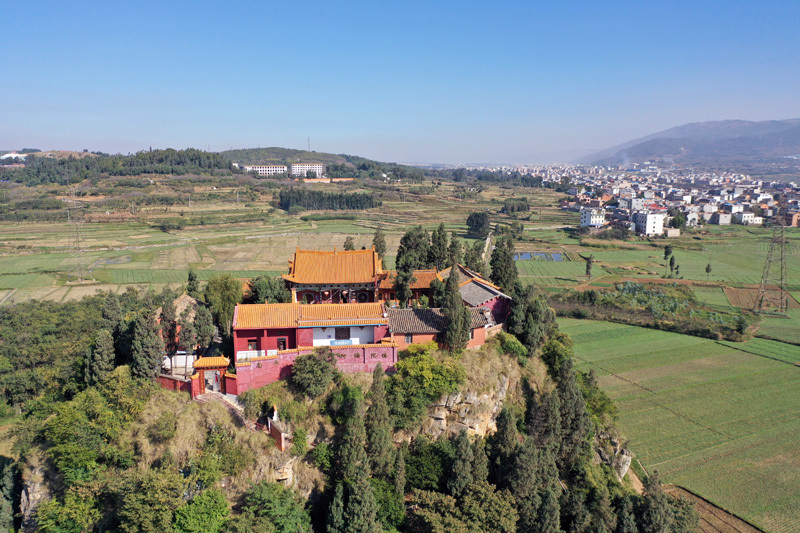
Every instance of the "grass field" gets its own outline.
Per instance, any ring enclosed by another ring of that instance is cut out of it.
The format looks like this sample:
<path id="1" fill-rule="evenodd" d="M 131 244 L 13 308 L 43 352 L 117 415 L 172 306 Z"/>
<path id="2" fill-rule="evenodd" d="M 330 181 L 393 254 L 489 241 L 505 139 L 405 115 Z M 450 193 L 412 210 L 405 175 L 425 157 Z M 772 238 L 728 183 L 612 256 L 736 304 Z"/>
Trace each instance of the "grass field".
<path id="1" fill-rule="evenodd" d="M 800 310 L 794 309 L 790 309 L 788 313 L 789 318 L 767 317 L 762 319 L 762 323 L 757 335 L 780 340 L 792 343 L 800 344 Z"/>
<path id="2" fill-rule="evenodd" d="M 800 532 L 800 398 L 800 368 L 790 363 L 800 360 L 800 347 L 756 338 L 746 343 L 727 343 L 611 323 L 564 319 L 559 321 L 561 328 L 573 337 L 580 370 L 596 369 L 600 384 L 620 407 L 619 426 L 630 441 L 629 445 L 648 471 L 658 470 L 663 480 L 686 487 L 772 533 Z"/>

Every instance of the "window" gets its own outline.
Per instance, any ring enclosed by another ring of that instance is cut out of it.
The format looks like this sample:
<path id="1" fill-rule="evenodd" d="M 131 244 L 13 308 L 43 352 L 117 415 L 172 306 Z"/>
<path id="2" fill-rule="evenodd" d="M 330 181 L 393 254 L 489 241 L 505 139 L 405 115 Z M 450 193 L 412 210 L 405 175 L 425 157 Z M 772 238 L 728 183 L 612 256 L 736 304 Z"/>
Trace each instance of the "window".
<path id="1" fill-rule="evenodd" d="M 335 330 L 335 340 L 350 340 L 350 327 L 336 327 Z"/>
<path id="2" fill-rule="evenodd" d="M 405 343 L 408 344 L 412 344 L 413 342 L 413 334 L 405 334 Z"/>
<path id="3" fill-rule="evenodd" d="M 257 341 L 255 340 L 248 340 L 247 344 L 248 348 L 249 351 L 253 351 L 257 350 Z"/>

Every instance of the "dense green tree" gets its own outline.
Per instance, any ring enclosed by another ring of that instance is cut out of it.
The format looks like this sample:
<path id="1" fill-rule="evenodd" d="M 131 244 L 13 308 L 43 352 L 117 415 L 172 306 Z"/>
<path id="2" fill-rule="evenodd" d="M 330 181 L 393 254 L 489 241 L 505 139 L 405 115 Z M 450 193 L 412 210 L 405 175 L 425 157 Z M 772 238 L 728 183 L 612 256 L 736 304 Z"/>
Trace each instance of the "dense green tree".
<path id="1" fill-rule="evenodd" d="M 448 261 L 449 249 L 448 237 L 445 228 L 444 223 L 441 223 L 431 234 L 430 245 L 428 255 L 427 263 L 432 266 L 437 270 L 442 270 L 449 264 L 453 264 Z"/>
<path id="2" fill-rule="evenodd" d="M 473 212 L 467 218 L 466 222 L 469 233 L 477 237 L 482 239 L 488 236 L 491 228 L 489 214 L 486 212 Z"/>
<path id="3" fill-rule="evenodd" d="M 413 274 L 413 269 L 410 268 L 405 259 L 402 262 L 398 263 L 397 268 L 394 287 L 396 296 L 401 307 L 407 307 L 409 302 L 413 296 L 413 292 L 411 286 L 416 280 Z"/>
<path id="4" fill-rule="evenodd" d="M 228 274 L 210 277 L 205 289 L 205 300 L 209 305 L 216 324 L 220 330 L 229 335 L 231 330 L 232 321 L 235 307 L 241 300 L 242 296 L 241 283 Z"/>
<path id="5" fill-rule="evenodd" d="M 473 271 L 483 275 L 487 269 L 483 259 L 484 243 L 483 241 L 475 241 L 472 246 L 465 246 L 464 257 L 464 266 Z"/>
<path id="6" fill-rule="evenodd" d="M 489 472 L 489 460 L 486 453 L 485 442 L 483 438 L 479 437 L 475 439 L 473 446 L 473 477 L 476 482 L 483 482 L 488 480 Z"/>
<path id="7" fill-rule="evenodd" d="M 346 528 L 344 513 L 345 504 L 344 497 L 344 482 L 337 482 L 334 489 L 334 496 L 329 507 L 326 519 L 326 529 L 327 533 L 345 533 Z"/>
<path id="8" fill-rule="evenodd" d="M 591 278 L 592 273 L 592 269 L 594 261 L 594 254 L 590 254 L 589 256 L 585 258 L 586 266 L 586 276 L 590 278 Z"/>
<path id="9" fill-rule="evenodd" d="M 446 282 L 444 300 L 442 304 L 441 311 L 445 321 L 444 340 L 451 354 L 460 354 L 466 347 L 470 338 L 470 315 L 462 299 L 459 289 L 459 281 L 456 265 L 452 265 L 449 276 Z"/>
<path id="10" fill-rule="evenodd" d="M 517 514 L 511 494 L 507 491 L 497 491 L 493 485 L 485 483 L 472 483 L 462 498 L 458 499 L 440 493 L 425 491 L 415 491 L 413 501 L 411 523 L 413 531 L 424 531 L 434 533 L 449 533 L 453 532 L 474 533 L 516 533 Z"/>
<path id="11" fill-rule="evenodd" d="M 355 250 L 355 244 L 354 240 L 352 236 L 347 236 L 344 242 L 344 243 L 343 247 L 345 251 L 351 251 Z"/>
<path id="12" fill-rule="evenodd" d="M 446 283 L 442 281 L 435 277 L 431 282 L 430 286 L 431 290 L 431 307 L 436 308 L 440 308 L 444 305 L 446 287 Z"/>
<path id="13" fill-rule="evenodd" d="M 669 260 L 670 276 L 671 277 L 675 277 L 676 260 L 674 255 L 672 255 Z"/>
<path id="14" fill-rule="evenodd" d="M 632 498 L 626 495 L 619 501 L 616 512 L 617 520 L 617 524 L 614 533 L 639 533 L 634 512 L 634 508 Z"/>
<path id="15" fill-rule="evenodd" d="M 132 470 L 124 480 L 117 515 L 120 522 L 120 531 L 128 533 L 162 533 L 166 531 L 172 531 L 174 510 L 183 504 L 184 484 L 182 476 L 176 471 L 162 470 Z"/>
<path id="16" fill-rule="evenodd" d="M 259 276 L 248 281 L 248 289 L 244 297 L 244 303 L 252 304 L 269 303 L 287 303 L 291 301 L 291 293 L 286 287 L 285 282 L 279 277 Z"/>
<path id="17" fill-rule="evenodd" d="M 427 438 L 420 436 L 415 439 L 410 447 L 408 456 L 406 460 L 406 469 L 407 485 L 409 489 L 415 489 L 445 491 L 449 472 L 455 459 L 455 450 L 452 443 L 449 439 L 441 438 L 434 442 L 429 442 Z"/>
<path id="18" fill-rule="evenodd" d="M 263 481 L 252 486 L 244 495 L 242 509 L 243 513 L 252 515 L 259 521 L 271 526 L 274 533 L 310 533 L 312 529 L 310 516 L 304 507 L 304 500 L 291 489 L 279 483 L 270 483 Z"/>
<path id="19" fill-rule="evenodd" d="M 159 326 L 151 313 L 142 313 L 136 320 L 134 324 L 131 352 L 132 358 L 131 371 L 135 378 L 156 379 L 161 369 L 164 353 L 164 345 Z"/>
<path id="20" fill-rule="evenodd" d="M 496 422 L 497 426 L 497 431 L 493 434 L 490 458 L 491 472 L 497 487 L 501 489 L 507 488 L 509 484 L 509 476 L 510 476 L 514 458 L 517 452 L 518 442 L 518 434 L 516 424 L 516 418 L 513 413 L 508 407 L 504 407 L 499 414 Z"/>
<path id="21" fill-rule="evenodd" d="M 377 511 L 376 518 L 385 531 L 395 531 L 400 527 L 404 520 L 406 515 L 404 496 L 402 493 L 398 493 L 393 483 L 383 479 L 372 478 L 370 480 L 377 506 Z"/>
<path id="22" fill-rule="evenodd" d="M 712 271 L 712 268 L 709 262 L 705 268 L 705 271 L 707 275 L 707 282 Z"/>
<path id="23" fill-rule="evenodd" d="M 316 210 L 324 209 L 337 210 L 361 210 L 380 206 L 383 203 L 372 194 L 360 193 L 327 192 L 293 187 L 289 189 L 280 189 L 278 196 L 279 208 L 287 211 L 295 206 Z"/>
<path id="24" fill-rule="evenodd" d="M 420 226 L 415 226 L 410 229 L 401 237 L 400 244 L 397 251 L 396 264 L 398 270 L 403 269 L 411 271 L 428 267 L 428 260 L 430 243 L 427 231 Z"/>
<path id="25" fill-rule="evenodd" d="M 183 533 L 219 533 L 226 524 L 230 511 L 224 495 L 219 489 L 211 488 L 194 497 L 189 503 L 178 508 L 175 512 L 175 531 Z"/>
<path id="26" fill-rule="evenodd" d="M 113 333 L 115 332 L 123 318 L 123 312 L 119 298 L 115 293 L 109 292 L 105 296 L 102 308 L 102 315 L 104 324 L 103 327 Z"/>
<path id="27" fill-rule="evenodd" d="M 541 347 L 541 357 L 546 366 L 551 377 L 557 380 L 564 361 L 571 358 L 573 354 L 571 349 L 555 338 L 551 338 Z"/>
<path id="28" fill-rule="evenodd" d="M 466 430 L 462 430 L 455 439 L 455 459 L 447 483 L 447 488 L 450 494 L 457 498 L 461 497 L 469 485 L 475 481 L 473 474 L 473 466 L 474 458 L 472 444 Z"/>
<path id="29" fill-rule="evenodd" d="M 194 298 L 199 298 L 201 294 L 200 291 L 198 278 L 195 270 L 190 267 L 187 278 L 187 286 L 186 290 L 188 295 Z"/>
<path id="30" fill-rule="evenodd" d="M 342 441 L 339 446 L 339 465 L 342 479 L 349 483 L 367 471 L 369 465 L 365 449 L 366 445 L 366 432 L 364 418 L 364 402 L 357 396 L 353 396 L 350 401 L 350 405 L 346 406 L 347 416 L 344 426 Z"/>
<path id="31" fill-rule="evenodd" d="M 547 340 L 557 329 L 555 314 L 548 306 L 546 301 L 542 296 L 535 293 L 535 288 L 529 286 L 512 300 L 510 312 L 507 321 L 509 330 L 526 348 L 531 356 L 537 352 Z"/>
<path id="32" fill-rule="evenodd" d="M 361 469 L 360 474 L 347 484 L 348 490 L 347 502 L 344 513 L 345 533 L 381 533 L 381 528 L 377 519 L 378 507 L 365 465 Z"/>
<path id="33" fill-rule="evenodd" d="M 560 471 L 565 471 L 572 466 L 581 454 L 585 453 L 588 449 L 587 439 L 592 428 L 592 424 L 587 413 L 585 400 L 576 382 L 575 375 L 573 369 L 572 360 L 568 358 L 563 363 L 560 370 L 557 387 L 560 401 L 560 411 L 562 427 L 561 444 L 557 460 Z"/>
<path id="34" fill-rule="evenodd" d="M 447 258 L 444 264 L 459 264 L 463 262 L 463 257 L 462 244 L 458 239 L 455 231 L 452 231 L 450 239 L 450 244 L 448 248 L 448 253 Z"/>
<path id="35" fill-rule="evenodd" d="M 190 317 L 191 315 L 191 308 L 187 307 L 181 314 L 178 324 L 179 328 L 178 337 L 179 346 L 185 349 L 189 354 L 193 353 L 197 343 L 197 335 L 194 324 Z"/>
<path id="36" fill-rule="evenodd" d="M 109 330 L 105 329 L 101 329 L 98 333 L 94 343 L 88 352 L 88 358 L 85 368 L 85 380 L 88 385 L 92 386 L 97 384 L 103 380 L 107 374 L 113 370 L 115 366 L 115 354 L 113 338 Z"/>
<path id="37" fill-rule="evenodd" d="M 196 310 L 194 322 L 194 326 L 197 336 L 197 342 L 204 347 L 209 347 L 216 332 L 211 312 L 206 306 L 200 305 Z"/>
<path id="38" fill-rule="evenodd" d="M 586 505 L 586 496 L 584 492 L 573 490 L 562 494 L 561 509 L 561 525 L 565 531 L 577 533 L 589 533 L 593 523 L 593 518 Z"/>
<path id="39" fill-rule="evenodd" d="M 536 403 L 536 409 L 529 418 L 527 430 L 530 435 L 533 436 L 538 446 L 557 452 L 560 446 L 562 427 L 561 428 L 560 400 L 557 388 L 552 390 L 549 394 L 542 394 L 540 402 Z"/>
<path id="40" fill-rule="evenodd" d="M 317 348 L 313 353 L 297 357 L 292 367 L 291 382 L 294 388 L 299 392 L 311 398 L 315 398 L 324 393 L 336 374 L 335 356 L 330 348 Z"/>
<path id="41" fill-rule="evenodd" d="M 540 502 L 536 519 L 533 531 L 540 533 L 561 533 L 560 520 L 560 506 L 558 498 L 560 487 L 551 487 L 542 489 L 539 494 Z"/>
<path id="42" fill-rule="evenodd" d="M 365 426 L 367 437 L 367 451 L 372 475 L 384 479 L 390 479 L 394 466 L 394 446 L 391 431 L 392 427 L 390 414 L 386 396 L 385 378 L 382 366 L 380 363 L 374 368 L 372 385 L 370 391 L 371 404 L 366 415 Z"/>
<path id="43" fill-rule="evenodd" d="M 507 291 L 512 291 L 517 283 L 518 277 L 518 273 L 514 257 L 514 244 L 512 238 L 508 235 L 501 238 L 497 241 L 490 260 L 491 276 L 491 281 L 502 288 Z"/>
<path id="44" fill-rule="evenodd" d="M 406 473 L 405 458 L 407 454 L 407 445 L 403 444 L 395 453 L 394 478 L 395 489 L 399 495 L 405 494 L 406 478 Z"/>
<path id="45" fill-rule="evenodd" d="M 169 296 L 162 305 L 160 319 L 161 334 L 164 342 L 165 353 L 170 359 L 171 363 L 171 367 L 174 367 L 174 358 L 179 349 L 178 328 L 176 310 L 173 299 Z"/>
<path id="46" fill-rule="evenodd" d="M 372 243 L 375 251 L 382 260 L 386 253 L 387 248 L 386 244 L 385 235 L 383 231 L 379 228 L 377 228 L 374 234 Z"/>
<path id="47" fill-rule="evenodd" d="M 663 491 L 657 470 L 653 474 L 647 477 L 644 482 L 645 493 L 641 499 L 638 511 L 638 522 L 640 530 L 647 533 L 667 533 L 671 531 L 674 521 L 674 513 L 668 497 Z"/>
<path id="48" fill-rule="evenodd" d="M 0 531 L 14 531 L 14 510 L 20 483 L 19 466 L 12 458 L 4 456 L 0 456 Z"/>

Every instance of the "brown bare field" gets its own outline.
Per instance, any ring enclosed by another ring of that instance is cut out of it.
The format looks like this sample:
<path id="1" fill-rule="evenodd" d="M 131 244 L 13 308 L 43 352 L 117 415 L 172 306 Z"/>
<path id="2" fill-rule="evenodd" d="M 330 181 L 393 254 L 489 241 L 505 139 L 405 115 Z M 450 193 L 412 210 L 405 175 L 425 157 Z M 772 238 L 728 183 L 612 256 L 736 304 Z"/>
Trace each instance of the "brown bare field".
<path id="1" fill-rule="evenodd" d="M 732 305 L 738 307 L 746 309 L 752 309 L 755 304 L 759 289 L 757 288 L 742 288 L 724 287 L 725 294 Z M 768 307 L 778 307 L 778 299 L 779 291 L 778 287 L 772 286 L 768 286 L 765 297 L 765 305 Z M 800 308 L 800 305 L 791 294 L 788 294 L 788 307 L 794 309 Z"/>
<path id="2" fill-rule="evenodd" d="M 665 488 L 665 492 L 671 496 L 683 498 L 692 502 L 700 517 L 700 531 L 703 533 L 763 533 L 763 530 L 757 528 L 710 502 L 678 486 L 668 485 Z"/>

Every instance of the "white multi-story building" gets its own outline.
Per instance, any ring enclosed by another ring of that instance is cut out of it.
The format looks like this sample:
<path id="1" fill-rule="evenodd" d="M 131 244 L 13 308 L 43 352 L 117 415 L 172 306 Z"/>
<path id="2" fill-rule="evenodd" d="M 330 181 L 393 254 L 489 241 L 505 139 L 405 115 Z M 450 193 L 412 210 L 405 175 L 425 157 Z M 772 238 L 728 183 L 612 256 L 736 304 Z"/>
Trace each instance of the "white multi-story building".
<path id="1" fill-rule="evenodd" d="M 269 176 L 283 174 L 288 174 L 288 167 L 285 165 L 253 165 L 251 166 L 244 166 L 245 172 L 251 172 L 255 171 L 261 176 Z"/>
<path id="2" fill-rule="evenodd" d="M 631 220 L 635 225 L 635 229 L 636 233 L 648 236 L 655 235 L 659 235 L 663 234 L 664 214 L 650 211 L 638 211 L 632 214 Z"/>
<path id="3" fill-rule="evenodd" d="M 604 225 L 605 221 L 605 212 L 603 209 L 583 208 L 582 207 L 581 212 L 580 227 L 599 227 Z"/>
<path id="4" fill-rule="evenodd" d="M 323 176 L 324 169 L 324 165 L 320 164 L 291 164 L 291 174 L 294 176 L 305 177 L 309 171 L 315 172 L 317 177 L 320 178 Z"/>

